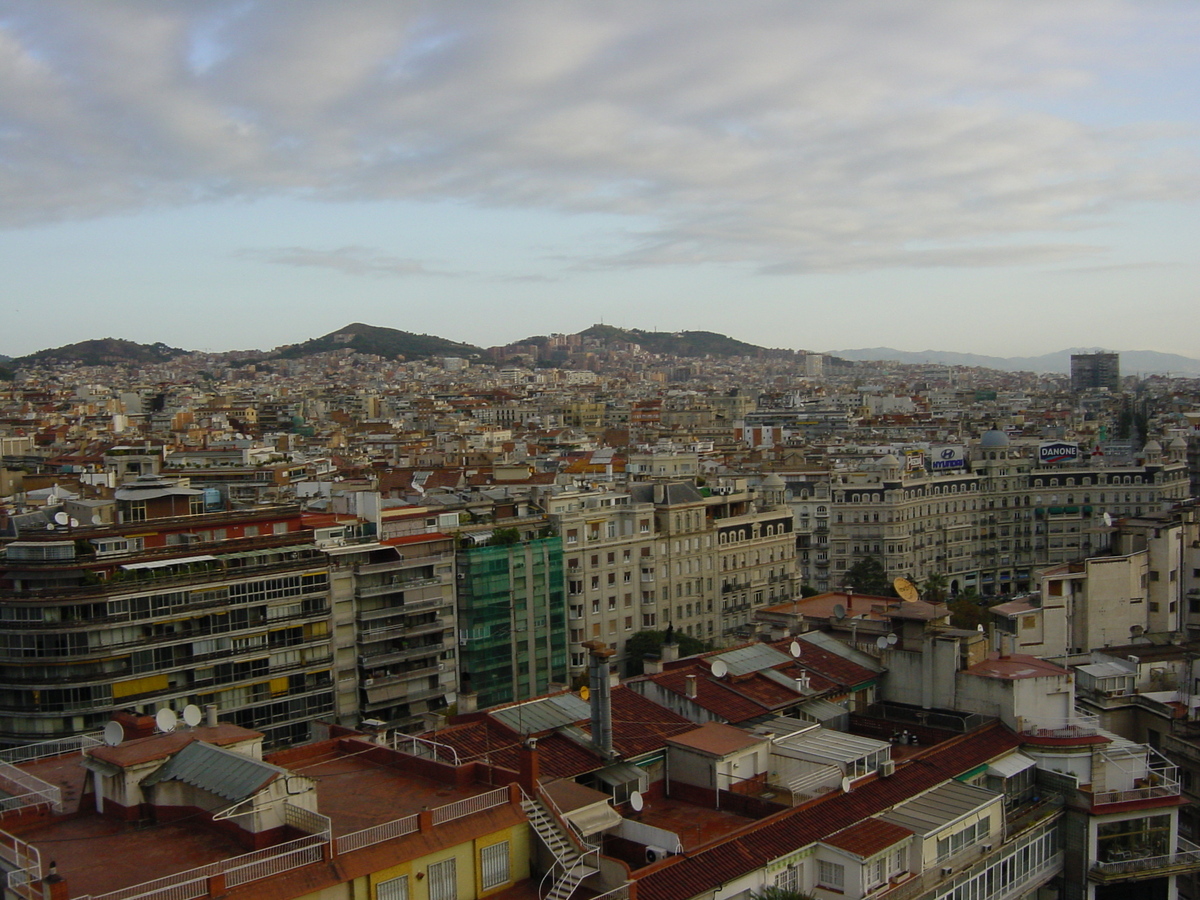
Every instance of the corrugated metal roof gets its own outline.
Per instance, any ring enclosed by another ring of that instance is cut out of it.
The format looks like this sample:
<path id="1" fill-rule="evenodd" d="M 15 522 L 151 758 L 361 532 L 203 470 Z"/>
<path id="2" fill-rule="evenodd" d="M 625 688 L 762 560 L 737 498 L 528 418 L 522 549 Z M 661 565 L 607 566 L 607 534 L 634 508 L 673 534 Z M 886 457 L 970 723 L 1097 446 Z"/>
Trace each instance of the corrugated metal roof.
<path id="1" fill-rule="evenodd" d="M 591 719 L 590 705 L 574 694 L 566 693 L 503 708 L 491 713 L 494 717 L 521 734 L 533 734 Z"/>
<path id="2" fill-rule="evenodd" d="M 714 657 L 709 657 L 710 664 L 718 658 L 728 665 L 730 673 L 736 676 L 771 668 L 775 666 L 792 662 L 791 657 L 764 643 L 738 648 Z"/>
<path id="3" fill-rule="evenodd" d="M 231 801 L 240 801 L 252 795 L 275 778 L 287 774 L 286 770 L 247 756 L 200 741 L 193 741 L 181 749 L 165 764 L 145 779 L 141 784 L 148 786 L 171 780 L 180 781 Z"/>
<path id="4" fill-rule="evenodd" d="M 790 748 L 811 758 L 845 764 L 859 760 L 882 751 L 890 751 L 890 743 L 850 734 L 820 728 L 776 741 L 776 746 Z M 839 712 L 846 712 L 839 707 Z"/>
<path id="5" fill-rule="evenodd" d="M 914 799 L 900 805 L 880 818 L 909 829 L 924 838 L 938 831 L 997 800 L 1001 795 L 983 788 L 952 780 Z"/>

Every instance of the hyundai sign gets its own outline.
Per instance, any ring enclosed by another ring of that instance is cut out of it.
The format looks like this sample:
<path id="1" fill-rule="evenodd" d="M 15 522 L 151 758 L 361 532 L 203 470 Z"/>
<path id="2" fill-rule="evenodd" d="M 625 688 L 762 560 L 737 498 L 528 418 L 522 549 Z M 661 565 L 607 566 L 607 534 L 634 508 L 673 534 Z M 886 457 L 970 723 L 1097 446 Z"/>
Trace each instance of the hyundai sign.
<path id="1" fill-rule="evenodd" d="M 941 446 L 932 448 L 930 453 L 931 461 L 931 469 L 935 471 L 962 468 L 966 466 L 964 446 Z"/>
<path id="2" fill-rule="evenodd" d="M 1076 461 L 1079 457 L 1079 444 L 1056 441 L 1041 443 L 1038 449 L 1038 461 L 1042 464 L 1046 464 Z"/>

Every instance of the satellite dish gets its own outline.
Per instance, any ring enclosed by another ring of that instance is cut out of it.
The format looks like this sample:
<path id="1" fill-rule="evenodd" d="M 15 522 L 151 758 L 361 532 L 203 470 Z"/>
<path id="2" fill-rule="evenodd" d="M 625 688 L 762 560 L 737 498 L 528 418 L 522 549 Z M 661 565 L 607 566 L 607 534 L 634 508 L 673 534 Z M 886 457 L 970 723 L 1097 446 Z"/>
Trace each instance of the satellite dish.
<path id="1" fill-rule="evenodd" d="M 96 525 L 103 525 L 103 519 L 99 513 L 94 513 L 91 518 L 91 524 Z"/>
<path id="2" fill-rule="evenodd" d="M 879 650 L 883 650 L 887 649 L 890 645 L 886 636 L 881 636 L 877 638 L 876 645 Z"/>
<path id="3" fill-rule="evenodd" d="M 182 717 L 186 725 L 190 727 L 196 727 L 201 721 L 203 717 L 202 712 L 198 706 L 194 704 L 188 704 L 183 711 Z"/>
<path id="4" fill-rule="evenodd" d="M 834 610 L 834 617 L 838 620 L 843 620 L 846 616 L 846 608 L 840 603 L 835 605 Z"/>
<path id="5" fill-rule="evenodd" d="M 919 598 L 919 592 L 915 585 L 908 579 L 903 577 L 896 577 L 893 582 L 893 588 L 904 602 L 916 602 Z"/>
<path id="6" fill-rule="evenodd" d="M 55 524 L 62 525 L 66 525 L 69 521 L 69 517 L 66 512 L 62 511 L 54 513 L 53 520 Z"/>
<path id="7" fill-rule="evenodd" d="M 1112 527 L 1113 518 L 1110 513 L 1104 512 L 1102 516 L 1105 528 Z"/>
<path id="8" fill-rule="evenodd" d="M 55 527 L 54 523 L 47 523 L 46 526 L 46 530 L 49 531 L 54 531 Z"/>
<path id="9" fill-rule="evenodd" d="M 174 711 L 169 708 L 163 708 L 158 711 L 155 716 L 155 721 L 158 731 L 162 733 L 172 733 L 176 728 L 178 723 L 178 719 Z"/>
<path id="10" fill-rule="evenodd" d="M 789 653 L 794 658 L 799 658 L 802 654 L 802 649 L 800 643 L 794 640 L 789 644 Z"/>
<path id="11" fill-rule="evenodd" d="M 631 794 L 629 800 L 632 809 L 636 812 L 641 812 L 644 808 L 644 799 L 641 793 L 635 790 Z"/>
<path id="12" fill-rule="evenodd" d="M 851 780 L 848 776 L 844 776 L 841 781 L 841 789 L 843 793 L 849 793 L 851 788 Z"/>
<path id="13" fill-rule="evenodd" d="M 889 646 L 893 646 L 898 643 L 899 637 L 894 633 L 888 634 L 886 639 Z"/>
<path id="14" fill-rule="evenodd" d="M 120 723 L 116 721 L 109 721 L 104 728 L 103 737 L 104 743 L 109 746 L 117 746 L 124 740 L 124 730 Z"/>
<path id="15" fill-rule="evenodd" d="M 579 694 L 580 699 L 585 701 L 589 700 L 590 696 L 590 691 L 589 686 L 585 685 L 580 687 Z"/>
<path id="16" fill-rule="evenodd" d="M 70 528 L 79 528 L 80 523 L 75 517 L 71 517 L 68 523 Z"/>
<path id="17" fill-rule="evenodd" d="M 713 676 L 719 679 L 728 674 L 728 666 L 723 660 L 717 659 L 711 665 L 711 672 Z"/>
<path id="18" fill-rule="evenodd" d="M 977 626 L 977 630 L 980 634 L 985 632 L 985 628 L 983 624 L 978 624 Z"/>

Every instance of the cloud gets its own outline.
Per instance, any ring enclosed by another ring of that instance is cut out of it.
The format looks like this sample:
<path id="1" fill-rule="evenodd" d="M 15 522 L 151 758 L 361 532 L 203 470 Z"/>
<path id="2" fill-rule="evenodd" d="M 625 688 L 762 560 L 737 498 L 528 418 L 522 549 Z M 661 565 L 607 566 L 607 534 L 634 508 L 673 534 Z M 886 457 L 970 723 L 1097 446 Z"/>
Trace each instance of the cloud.
<path id="1" fill-rule="evenodd" d="M 429 2 L 143 4 L 134 0 L 45 0 L 9 9 L 0 25 L 0 223 L 10 227 L 218 199 L 288 196 L 320 201 L 446 200 L 483 207 L 612 213 L 640 223 L 615 253 L 612 240 L 574 260 L 580 269 L 726 263 L 768 272 L 851 270 L 913 265 L 991 266 L 1093 255 L 1095 246 L 1062 237 L 1101 224 L 1135 204 L 1195 200 L 1200 191 L 1193 119 L 1157 107 L 1153 116 L 1107 109 L 1108 82 L 1132 73 L 1149 81 L 1161 59 L 1185 59 L 1200 18 L 1190 6 L 1157 7 L 1113 0 L 1045 4 L 904 2 L 768 2 L 680 5 L 629 1 L 600 4 Z M 350 247 L 332 251 L 282 247 L 271 261 L 327 267 L 354 274 L 419 274 L 420 264 Z M 1179 111 L 1195 99 L 1183 88 Z"/>
<path id="2" fill-rule="evenodd" d="M 293 246 L 269 248 L 247 248 L 237 254 L 240 258 L 288 266 L 324 268 L 348 275 L 382 277 L 422 275 L 448 276 L 454 273 L 429 269 L 420 261 L 386 255 L 373 248 L 350 246 L 327 250 Z"/>

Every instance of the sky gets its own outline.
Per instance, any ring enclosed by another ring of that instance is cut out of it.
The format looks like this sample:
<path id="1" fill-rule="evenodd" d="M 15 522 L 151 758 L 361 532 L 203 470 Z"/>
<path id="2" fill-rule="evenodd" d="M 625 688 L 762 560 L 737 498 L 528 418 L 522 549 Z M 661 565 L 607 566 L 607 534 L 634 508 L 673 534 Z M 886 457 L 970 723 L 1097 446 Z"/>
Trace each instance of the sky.
<path id="1" fill-rule="evenodd" d="M 0 353 L 14 356 L 91 338 L 114 337 L 197 350 L 268 349 L 362 322 L 490 346 L 602 323 L 651 330 L 712 330 L 760 345 L 819 351 L 882 346 L 1028 357 L 1073 346 L 1200 355 L 1200 52 L 1200 4 L 1178 0 L 737 0 L 538 0 L 399 2 L 395 0 L 0 0 Z"/>

